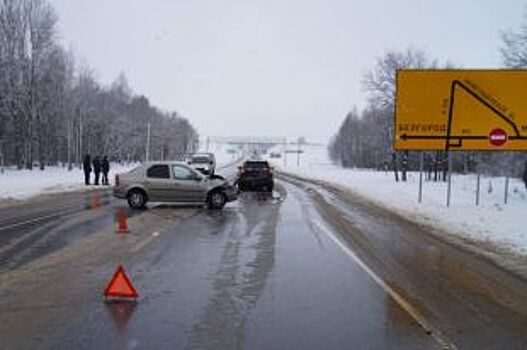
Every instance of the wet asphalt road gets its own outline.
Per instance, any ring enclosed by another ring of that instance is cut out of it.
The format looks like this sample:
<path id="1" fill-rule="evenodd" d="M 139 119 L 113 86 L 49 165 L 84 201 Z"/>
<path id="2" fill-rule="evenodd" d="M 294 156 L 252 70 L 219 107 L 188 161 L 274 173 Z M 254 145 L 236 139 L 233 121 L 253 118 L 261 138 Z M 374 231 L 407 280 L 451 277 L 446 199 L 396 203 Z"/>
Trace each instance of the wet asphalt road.
<path id="1" fill-rule="evenodd" d="M 316 226 L 317 216 L 307 204 L 301 192 L 289 185 L 284 190 L 288 191 L 285 200 L 273 199 L 259 200 L 250 195 L 220 213 L 203 212 L 188 219 L 164 234 L 135 265 L 133 269 L 144 272 L 134 281 L 144 298 L 128 311 L 127 319 L 115 320 L 122 305 L 99 306 L 64 333 L 88 335 L 78 344 L 75 336 L 50 344 L 52 348 L 66 348 L 73 344 L 90 348 L 112 348 L 135 347 L 149 349 L 202 349 L 293 349 L 337 349 L 356 344 L 365 349 L 438 349 L 437 344 L 406 314 Z"/>
<path id="2" fill-rule="evenodd" d="M 491 348 L 522 348 L 525 339 L 517 332 L 525 323 L 523 305 L 515 304 L 516 313 L 469 289 L 478 300 L 466 304 L 467 290 L 451 275 L 446 277 L 440 263 L 417 266 L 420 274 L 411 269 L 401 271 L 405 262 L 419 263 L 416 245 L 427 251 L 434 245 L 436 261 L 444 258 L 440 254 L 449 254 L 454 261 L 472 262 L 436 242 L 417 237 L 415 232 L 399 245 L 392 238 L 417 228 L 391 217 L 340 202 L 334 194 L 311 184 L 299 184 L 287 179 L 279 182 L 272 197 L 247 193 L 220 212 L 202 209 L 152 205 L 147 211 L 134 213 L 128 221 L 132 233 L 126 236 L 115 235 L 114 208 L 123 204 L 101 194 L 102 204 L 96 208 L 83 206 L 87 201 L 85 197 L 67 203 L 73 212 L 50 221 L 52 236 L 67 242 L 48 249 L 34 249 L 34 245 L 48 247 L 53 239 L 38 238 L 18 248 L 10 242 L 18 236 L 32 235 L 32 229 L 13 228 L 4 230 L 14 237 L 2 239 L 2 247 L 9 246 L 18 253 L 10 256 L 1 255 L 0 290 L 0 348 L 11 349 L 405 349 L 440 349 L 450 341 L 460 348 L 483 348 L 472 339 L 480 337 Z M 115 267 L 122 262 L 140 295 L 136 303 L 104 303 L 101 294 Z M 433 333 L 429 335 L 415 317 L 376 280 L 378 276 L 418 309 L 418 314 L 433 322 Z M 472 321 L 468 325 L 487 327 L 480 332 L 460 326 L 452 330 L 444 325 L 464 318 L 481 320 L 490 315 L 505 323 L 505 327 Z M 523 281 L 502 279 L 501 272 L 482 266 L 494 283 L 496 278 L 509 289 L 521 294 Z M 359 229 L 376 240 L 373 247 L 357 234 L 354 241 L 345 236 Z M 434 295 L 422 285 L 430 282 L 426 279 L 436 279 Z M 9 224 L 6 212 L 0 210 L 5 226 Z M 12 260 L 29 249 L 25 259 Z M 434 298 L 423 307 L 421 298 Z M 332 211 L 322 209 L 330 205 L 340 209 Z M 352 221 L 355 227 L 346 227 L 346 220 Z M 516 299 L 503 292 L 511 303 Z M 436 308 L 444 309 L 443 315 Z"/>

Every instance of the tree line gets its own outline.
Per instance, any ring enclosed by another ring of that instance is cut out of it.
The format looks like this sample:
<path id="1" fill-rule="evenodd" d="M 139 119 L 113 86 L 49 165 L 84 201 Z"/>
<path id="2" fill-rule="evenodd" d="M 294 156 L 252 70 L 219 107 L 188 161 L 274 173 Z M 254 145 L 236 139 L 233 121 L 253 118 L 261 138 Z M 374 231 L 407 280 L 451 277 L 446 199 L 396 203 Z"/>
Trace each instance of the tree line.
<path id="1" fill-rule="evenodd" d="M 520 177 L 527 169 L 525 152 L 451 152 L 449 156 L 444 152 L 395 152 L 392 147 L 395 105 L 396 81 L 396 71 L 403 68 L 428 69 L 454 68 L 453 64 L 449 62 L 443 64 L 429 58 L 423 51 L 412 49 L 404 51 L 391 51 L 377 59 L 373 69 L 365 74 L 362 83 L 368 97 L 367 105 L 361 112 L 355 108 L 347 114 L 339 129 L 330 142 L 328 149 L 330 158 L 344 167 L 354 167 L 380 169 L 394 171 L 396 179 L 406 180 L 406 171 L 419 169 L 422 163 L 428 178 L 434 180 L 445 180 L 449 162 L 454 172 L 465 173 L 477 172 L 493 175 Z M 504 67 L 526 69 L 527 65 L 527 25 L 518 32 L 507 32 L 503 34 L 501 51 Z"/>
<path id="2" fill-rule="evenodd" d="M 95 79 L 93 71 L 87 67 L 77 67 L 74 55 L 63 47 L 57 39 L 57 29 L 58 17 L 52 5 L 46 0 L 0 0 L 0 160 L 2 164 L 31 169 L 36 165 L 43 169 L 47 165 L 67 164 L 71 168 L 75 164 L 81 164 L 83 154 L 106 155 L 113 160 L 145 161 L 147 149 L 150 149 L 149 159 L 177 158 L 180 154 L 193 151 L 197 144 L 198 134 L 188 120 L 173 112 L 165 112 L 151 105 L 147 97 L 134 94 L 123 73 L 109 86 L 104 86 Z M 151 141 L 147 146 L 147 129 L 150 129 Z"/>

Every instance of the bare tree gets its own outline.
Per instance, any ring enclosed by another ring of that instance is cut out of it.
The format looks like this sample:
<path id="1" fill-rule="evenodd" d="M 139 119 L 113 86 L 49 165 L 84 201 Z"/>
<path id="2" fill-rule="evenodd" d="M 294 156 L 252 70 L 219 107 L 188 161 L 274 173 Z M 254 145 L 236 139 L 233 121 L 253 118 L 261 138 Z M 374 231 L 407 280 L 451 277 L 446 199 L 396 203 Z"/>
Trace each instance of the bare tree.
<path id="1" fill-rule="evenodd" d="M 87 66 L 76 70 L 74 57 L 57 42 L 55 32 L 57 17 L 53 8 L 47 0 L 0 0 L 0 136 L 2 159 L 6 164 L 15 164 L 21 169 L 24 165 L 31 169 L 34 159 L 38 160 L 42 169 L 47 164 L 68 163 L 70 170 L 74 160 L 80 165 L 83 153 L 104 154 L 115 160 L 120 159 L 142 160 L 145 152 L 146 125 L 151 122 L 153 139 L 159 157 L 168 157 L 185 152 L 194 147 L 197 133 L 188 121 L 175 113 L 164 112 L 151 105 L 147 97 L 134 95 L 123 72 L 110 87 L 102 86 L 94 77 L 93 71 Z"/>
<path id="2" fill-rule="evenodd" d="M 500 52 L 502 56 L 503 62 L 506 67 L 517 68 L 527 68 L 527 25 L 523 25 L 518 31 L 510 31 L 503 32 L 501 36 L 502 40 L 502 45 L 500 49 Z"/>
<path id="3" fill-rule="evenodd" d="M 397 70 L 407 68 L 433 68 L 437 67 L 437 62 L 429 60 L 423 51 L 419 50 L 414 50 L 410 48 L 403 52 L 395 51 L 388 52 L 383 56 L 378 58 L 375 67 L 364 75 L 363 84 L 364 88 L 369 94 L 370 109 L 389 111 L 389 120 L 383 119 L 379 120 L 379 128 L 388 140 L 392 140 L 394 134 L 392 118 L 393 118 L 396 94 L 396 74 Z M 397 166 L 397 155 L 392 149 L 391 142 L 387 145 L 386 152 L 392 152 L 392 161 L 395 178 L 398 181 Z M 403 175 L 402 180 L 406 180 L 405 172 L 406 173 L 408 162 L 407 155 L 405 153 L 402 166 Z"/>
<path id="4" fill-rule="evenodd" d="M 408 49 L 404 51 L 391 51 L 378 58 L 373 69 L 365 74 L 363 80 L 363 85 L 369 96 L 367 108 L 361 113 L 355 111 L 348 114 L 337 134 L 333 139 L 329 149 L 331 158 L 335 161 L 339 161 L 344 166 L 364 167 L 381 169 L 387 169 L 391 165 L 396 180 L 399 179 L 398 171 L 399 165 L 397 155 L 393 150 L 392 143 L 394 133 L 393 128 L 393 122 L 396 91 L 396 71 L 405 68 L 430 68 L 434 69 L 438 67 L 437 61 L 429 59 L 424 52 L 419 50 Z M 403 173 L 402 180 L 406 179 L 405 174 L 417 156 L 410 153 L 404 153 L 401 165 Z M 445 66 L 452 66 L 448 62 Z"/>
<path id="5" fill-rule="evenodd" d="M 393 108 L 395 100 L 396 86 L 396 74 L 397 70 L 405 68 L 432 68 L 437 66 L 437 62 L 429 60 L 424 52 L 419 50 L 414 50 L 410 48 L 403 52 L 397 51 L 387 52 L 384 56 L 377 58 L 375 66 L 372 70 L 365 73 L 363 80 L 363 85 L 365 89 L 369 94 L 370 103 L 377 108 Z"/>
<path id="6" fill-rule="evenodd" d="M 510 68 L 523 69 L 527 68 L 527 24 L 523 24 L 518 31 L 509 31 L 502 33 L 502 44 L 500 51 L 504 65 Z M 521 176 L 523 168 L 527 169 L 527 158 L 524 153 L 516 152 L 511 152 L 513 153 L 505 154 L 493 155 L 491 161 L 490 159 L 491 164 L 502 164 L 499 168 L 500 172 L 506 171 L 507 175 L 516 176 Z M 489 169 L 485 164 L 481 164 L 482 167 Z M 518 166 L 518 164 L 524 164 L 524 166 Z"/>
<path id="7" fill-rule="evenodd" d="M 32 151 L 33 139 L 36 137 L 40 167 L 43 170 L 45 161 L 44 156 L 44 126 L 48 122 L 45 118 L 42 108 L 44 95 L 47 91 L 44 79 L 48 69 L 52 68 L 49 60 L 55 46 L 55 29 L 57 21 L 57 17 L 54 10 L 50 4 L 43 0 L 27 0 L 26 6 L 28 27 L 27 35 L 29 39 L 28 51 L 29 89 L 29 133 L 31 137 L 27 142 L 26 153 L 27 151 L 28 167 L 32 168 Z"/>
<path id="8" fill-rule="evenodd" d="M 27 113 L 26 106 L 27 96 L 26 92 L 27 80 L 26 68 L 27 62 L 26 52 L 27 42 L 27 24 L 25 10 L 25 2 L 4 0 L 0 4 L 0 97 L 0 113 L 7 124 L 12 126 L 13 131 L 10 135 L 6 133 L 7 141 L 10 147 L 7 152 L 12 151 L 17 161 L 17 165 L 20 169 L 24 161 L 24 147 L 25 139 L 29 137 L 26 126 L 26 121 Z"/>

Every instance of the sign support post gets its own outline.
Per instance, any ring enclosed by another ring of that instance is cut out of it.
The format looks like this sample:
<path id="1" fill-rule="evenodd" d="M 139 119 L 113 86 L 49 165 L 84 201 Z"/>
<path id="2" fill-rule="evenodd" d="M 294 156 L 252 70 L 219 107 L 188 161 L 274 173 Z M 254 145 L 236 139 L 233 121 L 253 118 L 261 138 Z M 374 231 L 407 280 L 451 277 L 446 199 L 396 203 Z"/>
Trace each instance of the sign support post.
<path id="1" fill-rule="evenodd" d="M 509 176 L 506 176 L 505 181 L 505 187 L 504 200 L 504 204 L 508 204 L 508 196 L 509 180 Z"/>
<path id="2" fill-rule="evenodd" d="M 476 206 L 478 206 L 480 201 L 480 180 L 481 174 L 480 176 L 479 170 L 477 174 L 476 189 Z"/>
<path id="3" fill-rule="evenodd" d="M 451 174 L 452 176 L 451 169 L 452 165 L 451 156 L 451 152 L 449 151 L 447 152 L 448 162 L 448 177 L 447 196 L 447 202 L 446 204 L 448 208 L 450 206 L 451 198 Z"/>
<path id="4" fill-rule="evenodd" d="M 423 183 L 423 175 L 424 157 L 424 152 L 421 152 L 420 162 L 419 169 L 419 186 L 418 199 L 418 203 L 421 203 L 422 201 Z"/>

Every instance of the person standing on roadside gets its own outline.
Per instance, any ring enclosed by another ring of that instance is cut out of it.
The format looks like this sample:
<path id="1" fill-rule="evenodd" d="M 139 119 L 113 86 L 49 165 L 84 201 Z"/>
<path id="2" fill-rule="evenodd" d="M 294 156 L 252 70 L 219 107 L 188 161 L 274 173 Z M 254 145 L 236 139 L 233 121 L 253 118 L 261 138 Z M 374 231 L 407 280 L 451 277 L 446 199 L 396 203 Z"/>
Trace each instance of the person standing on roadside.
<path id="1" fill-rule="evenodd" d="M 525 184 L 525 185 L 527 189 L 527 162 L 526 160 L 523 176 L 523 180 Z"/>
<path id="2" fill-rule="evenodd" d="M 107 155 L 106 157 L 105 155 L 102 160 L 101 166 L 102 170 L 102 184 L 105 185 L 109 185 L 108 175 L 110 168 L 110 167 Z"/>
<path id="3" fill-rule="evenodd" d="M 85 185 L 90 185 L 90 175 L 92 170 L 91 165 L 91 159 L 89 154 L 87 154 L 84 156 L 83 163 L 83 169 L 85 177 Z"/>
<path id="4" fill-rule="evenodd" d="M 93 168 L 95 176 L 95 185 L 99 185 L 99 181 L 101 170 L 101 165 L 100 158 L 97 156 L 96 156 L 93 161 Z"/>

